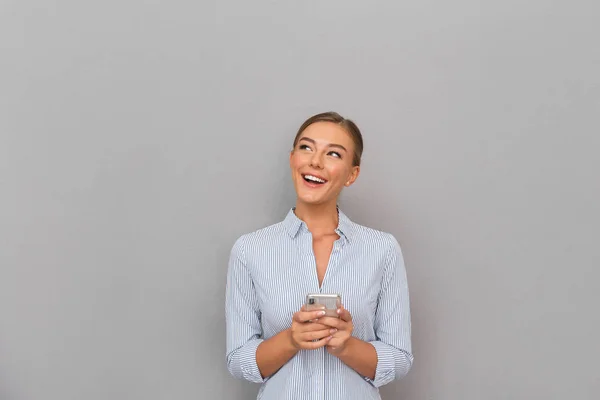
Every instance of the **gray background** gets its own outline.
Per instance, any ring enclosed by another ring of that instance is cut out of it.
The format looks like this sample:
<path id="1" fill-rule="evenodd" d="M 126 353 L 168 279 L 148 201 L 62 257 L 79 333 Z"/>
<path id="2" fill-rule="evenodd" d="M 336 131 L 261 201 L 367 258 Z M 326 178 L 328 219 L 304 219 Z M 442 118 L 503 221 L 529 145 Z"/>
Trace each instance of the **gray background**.
<path id="1" fill-rule="evenodd" d="M 600 162 L 600 4 L 596 1 L 289 1 L 159 1 L 2 0 L 0 12 L 0 400 L 251 399 L 258 387 L 229 377 L 224 366 L 224 286 L 229 249 L 238 235 L 281 220 L 295 199 L 286 162 L 295 130 L 308 115 L 333 109 L 355 120 L 363 131 L 366 143 L 362 175 L 356 185 L 344 193 L 341 206 L 353 220 L 395 234 L 404 249 L 411 291 L 415 364 L 408 378 L 382 389 L 384 399 L 430 400 L 527 399 L 595 399 L 599 398 L 600 316 L 599 312 Z"/>

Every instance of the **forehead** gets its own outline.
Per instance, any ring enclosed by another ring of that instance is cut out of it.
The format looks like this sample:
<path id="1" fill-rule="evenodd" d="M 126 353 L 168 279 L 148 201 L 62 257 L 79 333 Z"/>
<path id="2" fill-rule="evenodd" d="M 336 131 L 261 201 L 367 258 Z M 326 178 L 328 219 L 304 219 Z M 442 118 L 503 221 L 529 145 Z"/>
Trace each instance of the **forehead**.
<path id="1" fill-rule="evenodd" d="M 342 127 L 336 123 L 328 122 L 317 122 L 308 126 L 302 133 L 298 139 L 305 137 L 312 139 L 318 144 L 328 145 L 331 144 L 336 144 L 344 146 L 348 150 L 353 150 L 353 142 L 349 133 Z"/>

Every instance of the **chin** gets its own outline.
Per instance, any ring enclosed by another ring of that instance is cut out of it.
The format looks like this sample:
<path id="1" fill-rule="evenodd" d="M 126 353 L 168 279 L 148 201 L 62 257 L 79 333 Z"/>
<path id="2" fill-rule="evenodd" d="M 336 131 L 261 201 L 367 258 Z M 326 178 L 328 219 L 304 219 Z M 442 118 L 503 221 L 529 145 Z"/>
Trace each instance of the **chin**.
<path id="1" fill-rule="evenodd" d="M 313 196 L 304 194 L 298 194 L 298 200 L 303 203 L 307 205 L 320 205 L 325 204 L 331 202 L 331 199 L 320 196 Z"/>
<path id="2" fill-rule="evenodd" d="M 304 204 L 318 206 L 334 202 L 335 203 L 337 199 L 334 195 L 333 199 L 332 196 L 335 194 L 328 188 L 316 189 L 306 188 L 302 181 L 295 185 L 295 189 L 298 201 Z"/>
<path id="3" fill-rule="evenodd" d="M 300 197 L 298 198 L 300 202 L 305 204 L 308 205 L 320 205 L 326 203 L 326 201 L 324 201 L 316 199 L 307 199 Z"/>

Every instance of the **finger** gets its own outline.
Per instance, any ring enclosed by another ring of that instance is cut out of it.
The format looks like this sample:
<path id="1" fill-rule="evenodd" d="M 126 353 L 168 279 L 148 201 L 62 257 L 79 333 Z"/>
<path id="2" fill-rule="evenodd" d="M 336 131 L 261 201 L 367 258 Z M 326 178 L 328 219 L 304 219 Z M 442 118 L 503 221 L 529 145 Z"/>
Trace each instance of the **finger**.
<path id="1" fill-rule="evenodd" d="M 319 318 L 325 315 L 325 311 L 321 310 L 317 310 L 315 311 L 302 311 L 298 312 L 295 314 L 295 318 L 297 322 L 305 322 Z"/>
<path id="2" fill-rule="evenodd" d="M 342 345 L 343 345 L 343 338 L 337 338 L 334 336 L 328 341 L 327 346 L 327 347 L 334 348 L 336 348 Z"/>
<path id="3" fill-rule="evenodd" d="M 326 337 L 317 341 L 302 342 L 302 348 L 307 349 L 316 349 L 320 348 L 324 346 L 331 340 L 331 336 L 326 336 Z"/>
<path id="4" fill-rule="evenodd" d="M 342 320 L 346 322 L 348 322 L 352 320 L 352 317 L 349 311 L 342 307 L 337 310 L 337 313 Z"/>
<path id="5" fill-rule="evenodd" d="M 331 327 L 327 325 L 324 324 L 311 322 L 312 323 L 305 323 L 299 326 L 298 325 L 297 331 L 300 332 L 309 332 L 328 329 L 331 329 Z"/>
<path id="6" fill-rule="evenodd" d="M 345 329 L 344 328 L 346 324 L 347 323 L 339 318 L 329 317 L 323 317 L 319 319 L 319 323 L 325 325 L 329 327 L 336 328 L 339 330 Z"/>
<path id="7" fill-rule="evenodd" d="M 339 347 L 344 345 L 350 337 L 347 332 L 342 331 L 338 331 L 336 334 L 332 334 L 332 339 L 328 342 L 327 346 L 330 347 Z"/>
<path id="8" fill-rule="evenodd" d="M 300 336 L 302 341 L 309 342 L 315 340 L 319 340 L 332 335 L 337 332 L 337 330 L 333 328 L 327 328 L 325 329 L 321 329 L 321 330 L 302 333 Z"/>

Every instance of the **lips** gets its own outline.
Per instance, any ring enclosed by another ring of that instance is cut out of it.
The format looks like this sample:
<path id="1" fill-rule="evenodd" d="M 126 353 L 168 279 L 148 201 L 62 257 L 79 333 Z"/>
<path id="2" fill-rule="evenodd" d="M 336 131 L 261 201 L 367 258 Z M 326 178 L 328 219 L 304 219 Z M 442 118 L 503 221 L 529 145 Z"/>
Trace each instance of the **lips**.
<path id="1" fill-rule="evenodd" d="M 328 181 L 327 180 L 315 174 L 302 174 L 304 181 L 310 184 L 315 185 L 320 185 L 324 184 Z"/>

